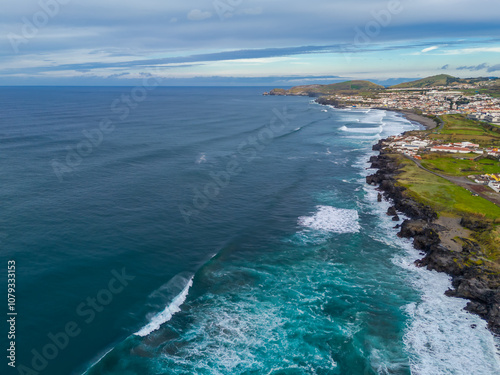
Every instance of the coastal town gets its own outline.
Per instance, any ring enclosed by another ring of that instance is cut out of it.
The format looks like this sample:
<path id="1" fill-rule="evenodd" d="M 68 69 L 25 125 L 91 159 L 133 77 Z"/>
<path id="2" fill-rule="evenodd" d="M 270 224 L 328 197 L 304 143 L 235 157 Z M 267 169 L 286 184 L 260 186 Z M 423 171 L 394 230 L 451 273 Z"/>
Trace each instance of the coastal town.
<path id="1" fill-rule="evenodd" d="M 500 78 L 488 78 L 462 79 L 443 74 L 411 82 L 385 87 L 366 81 L 351 81 L 327 85 L 315 85 L 299 86 L 288 89 L 275 89 L 263 95 L 285 95 L 318 97 L 317 103 L 342 108 L 359 108 L 384 109 L 402 112 L 411 120 L 415 120 L 427 125 L 427 131 L 412 132 L 390 137 L 381 142 L 381 147 L 393 152 L 403 155 L 417 162 L 426 159 L 448 158 L 470 164 L 485 159 L 498 163 L 500 158 Z M 496 173 L 477 173 L 466 176 L 472 182 L 490 187 L 496 193 L 500 193 L 500 175 Z M 442 171 L 446 174 L 451 171 Z M 459 170 L 455 173 L 464 172 Z"/>
<path id="2" fill-rule="evenodd" d="M 500 125 L 500 78 L 483 78 L 473 80 L 461 79 L 446 75 L 439 75 L 408 83 L 385 87 L 366 81 L 353 81 L 327 85 L 318 85 L 298 86 L 288 90 L 280 89 L 275 89 L 263 95 L 291 95 L 316 96 L 322 99 L 322 104 L 331 103 L 339 107 L 376 108 L 417 111 L 424 115 L 435 116 L 454 114 L 461 114 L 470 119 L 483 121 Z"/>
<path id="3" fill-rule="evenodd" d="M 450 114 L 461 114 L 467 116 L 469 119 L 480 120 L 500 125 L 500 97 L 493 97 L 488 94 L 483 94 L 479 92 L 480 88 L 488 87 L 487 82 L 480 85 L 476 85 L 466 84 L 453 86 L 453 89 L 447 86 L 434 86 L 423 88 L 415 87 L 401 88 L 389 88 L 383 92 L 377 93 L 375 97 L 363 95 L 347 95 L 340 93 L 332 97 L 348 106 L 351 102 L 353 107 L 380 108 L 394 108 L 406 110 L 416 110 L 420 111 L 425 115 L 431 115 L 436 116 Z M 497 80 L 490 82 L 495 84 Z"/>
<path id="4" fill-rule="evenodd" d="M 353 102 L 355 107 L 380 108 L 394 108 L 410 110 L 420 110 L 425 115 L 465 114 L 470 119 L 482 120 L 500 125 L 500 98 L 494 98 L 488 95 L 482 94 L 477 94 L 470 96 L 466 96 L 462 91 L 449 91 L 437 86 L 436 88 L 425 90 L 419 89 L 402 91 L 398 90 L 380 93 L 378 98 L 368 98 L 361 96 L 353 95 L 336 95 L 335 99 L 346 103 Z"/>

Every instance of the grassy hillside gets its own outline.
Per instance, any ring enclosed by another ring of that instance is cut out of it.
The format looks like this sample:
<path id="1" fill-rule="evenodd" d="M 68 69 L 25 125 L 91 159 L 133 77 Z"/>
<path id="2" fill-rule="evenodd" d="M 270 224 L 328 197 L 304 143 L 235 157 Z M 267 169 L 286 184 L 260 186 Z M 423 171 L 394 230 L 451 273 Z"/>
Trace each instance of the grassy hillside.
<path id="1" fill-rule="evenodd" d="M 357 80 L 349 81 L 326 85 L 313 85 L 297 86 L 288 90 L 278 89 L 271 90 L 271 95 L 321 95 L 348 94 L 354 95 L 369 92 L 382 90 L 386 89 L 382 86 L 369 81 Z"/>
<path id="2" fill-rule="evenodd" d="M 489 201 L 473 194 L 464 188 L 419 168 L 416 164 L 399 154 L 393 156 L 403 168 L 396 178 L 399 185 L 406 188 L 405 195 L 431 207 L 437 212 L 439 216 L 467 218 L 487 223 L 486 229 L 473 231 L 470 238 L 480 243 L 483 254 L 477 254 L 481 259 L 491 261 L 488 267 L 500 272 L 500 207 Z M 436 129 L 424 132 L 431 138 L 440 139 L 446 142 L 459 142 L 467 140 L 487 146 L 500 145 L 500 128 L 482 122 L 470 120 L 461 115 L 447 115 L 440 116 L 444 123 L 443 130 Z M 479 160 L 474 160 L 479 154 L 447 154 L 429 153 L 422 156 L 421 164 L 428 169 L 444 175 L 459 176 L 464 176 L 488 173 L 500 173 L 500 162 L 486 158 Z"/>
<path id="3" fill-rule="evenodd" d="M 473 195 L 465 189 L 419 168 L 411 161 L 398 154 L 392 155 L 403 168 L 397 178 L 398 185 L 405 187 L 405 195 L 430 207 L 437 212 L 440 217 L 464 217 L 474 220 L 479 220 L 487 224 L 486 230 L 471 232 L 471 239 L 481 244 L 482 252 L 474 255 L 474 257 L 487 260 L 489 269 L 500 271 L 500 225 L 498 225 L 500 216 L 500 207 L 480 197 Z M 460 239 L 454 237 L 454 241 L 460 243 Z"/>
<path id="4" fill-rule="evenodd" d="M 500 207 L 480 197 L 473 196 L 469 191 L 450 182 L 440 177 L 434 175 L 419 168 L 411 161 L 398 154 L 394 156 L 404 167 L 401 174 L 397 178 L 398 183 L 408 189 L 407 194 L 419 202 L 429 205 L 440 214 L 444 214 L 461 216 L 468 215 L 479 215 L 491 220 L 494 220 L 500 217 Z"/>
<path id="5" fill-rule="evenodd" d="M 487 123 L 468 119 L 461 115 L 445 115 L 441 117 L 444 122 L 444 126 L 442 130 L 436 131 L 432 131 L 429 137 L 435 139 L 439 139 L 445 142 L 458 142 L 467 141 L 479 144 L 483 146 L 500 146 L 500 128 Z"/>
<path id="6" fill-rule="evenodd" d="M 443 155 L 441 154 L 431 153 L 422 156 L 423 160 L 420 162 L 425 168 L 443 174 L 457 176 L 479 175 L 484 174 L 500 173 L 500 164 L 497 160 L 487 159 L 474 160 L 478 155 L 474 154 L 469 157 L 471 158 L 463 159 L 470 156 L 461 154 L 449 154 Z"/>
<path id="7" fill-rule="evenodd" d="M 352 80 L 354 81 L 349 81 L 338 83 L 323 86 L 321 89 L 324 91 L 333 92 L 337 91 L 354 90 L 381 90 L 386 88 L 382 86 L 369 81 L 357 80 Z"/>
<path id="8" fill-rule="evenodd" d="M 462 80 L 459 78 L 444 74 L 440 74 L 442 75 L 437 75 L 414 81 L 403 83 L 389 87 L 389 88 L 393 89 L 416 88 L 425 88 L 435 86 L 449 86 L 455 83 L 460 83 Z"/>

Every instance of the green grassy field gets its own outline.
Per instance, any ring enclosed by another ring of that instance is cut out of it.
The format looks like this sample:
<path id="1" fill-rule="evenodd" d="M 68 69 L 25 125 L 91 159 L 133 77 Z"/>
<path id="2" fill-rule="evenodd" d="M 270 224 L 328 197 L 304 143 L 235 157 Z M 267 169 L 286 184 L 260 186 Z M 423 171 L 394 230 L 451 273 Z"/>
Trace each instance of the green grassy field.
<path id="1" fill-rule="evenodd" d="M 500 162 L 489 159 L 482 159 L 478 161 L 470 160 L 460 160 L 461 158 L 470 157 L 476 157 L 479 155 L 442 155 L 433 153 L 431 154 L 423 155 L 422 165 L 426 168 L 437 172 L 455 176 L 461 176 L 476 175 L 496 173 L 500 173 Z"/>
<path id="2" fill-rule="evenodd" d="M 438 139 L 444 142 L 458 142 L 467 141 L 479 144 L 482 146 L 500 145 L 500 129 L 489 124 L 482 122 L 468 119 L 462 115 L 444 115 L 440 117 L 445 122 L 442 130 L 429 131 L 429 138 Z"/>
<path id="3" fill-rule="evenodd" d="M 405 194 L 415 200 L 429 206 L 441 216 L 462 217 L 473 218 L 491 223 L 490 229 L 472 233 L 472 239 L 480 244 L 482 252 L 473 256 L 486 261 L 482 263 L 492 272 L 500 272 L 500 225 L 498 225 L 500 216 L 500 207 L 478 196 L 474 196 L 467 190 L 419 168 L 411 161 L 400 155 L 394 155 L 403 166 L 403 172 L 397 176 L 398 184 L 406 188 Z"/>
<path id="4" fill-rule="evenodd" d="M 500 207 L 481 197 L 475 196 L 467 190 L 449 181 L 423 170 L 402 155 L 393 155 L 403 167 L 402 172 L 397 177 L 398 184 L 406 188 L 404 194 L 417 201 L 429 206 L 441 216 L 465 217 L 489 223 L 490 229 L 479 231 L 474 231 L 470 238 L 479 243 L 482 249 L 481 253 L 476 255 L 481 263 L 488 267 L 489 271 L 500 272 Z M 421 132 L 427 134 L 429 138 L 440 139 L 447 143 L 468 141 L 485 146 L 500 146 L 500 132 L 494 127 L 486 123 L 467 119 L 462 115 L 446 115 L 441 117 L 444 123 L 442 131 L 435 129 Z M 428 153 L 422 155 L 422 166 L 436 172 L 453 176 L 459 176 L 478 175 L 488 173 L 500 173 L 500 161 L 488 159 L 473 160 L 479 154 L 452 154 Z"/>
<path id="5" fill-rule="evenodd" d="M 398 156 L 399 161 L 404 165 L 404 169 L 397 179 L 399 184 L 407 188 L 410 196 L 414 199 L 430 206 L 439 213 L 458 216 L 469 215 L 473 215 L 489 219 L 494 220 L 500 217 L 500 207 L 480 197 L 472 195 L 469 191 L 450 182 L 444 179 L 429 173 L 417 167 L 412 161 L 408 160 L 401 156 Z"/>

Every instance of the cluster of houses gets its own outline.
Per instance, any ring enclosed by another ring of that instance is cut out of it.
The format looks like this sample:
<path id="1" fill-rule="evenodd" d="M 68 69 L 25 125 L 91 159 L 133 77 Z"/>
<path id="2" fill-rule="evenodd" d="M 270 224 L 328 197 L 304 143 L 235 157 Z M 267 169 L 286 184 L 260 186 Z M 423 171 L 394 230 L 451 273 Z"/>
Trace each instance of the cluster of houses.
<path id="1" fill-rule="evenodd" d="M 408 155 L 416 159 L 421 159 L 419 152 L 423 151 L 467 154 L 469 153 L 484 154 L 485 150 L 479 148 L 480 145 L 469 142 L 464 142 L 448 144 L 441 144 L 439 141 L 426 139 L 414 135 L 410 136 L 399 135 L 389 137 L 384 145 L 386 147 L 394 149 L 394 151 Z M 498 153 L 498 149 L 493 149 L 489 152 L 497 154 Z"/>
<path id="2" fill-rule="evenodd" d="M 455 143 L 443 145 L 437 145 L 430 148 L 430 152 L 438 152 L 455 153 L 466 154 L 470 153 L 483 154 L 484 150 L 480 149 L 478 144 L 467 142 L 461 142 L 459 143 Z"/>
<path id="3" fill-rule="evenodd" d="M 473 180 L 477 183 L 483 184 L 488 186 L 496 192 L 500 192 L 500 174 L 486 174 L 478 176 L 471 175 L 467 177 Z"/>
<path id="4" fill-rule="evenodd" d="M 471 113 L 467 115 L 467 118 L 474 120 L 477 120 L 484 121 L 496 124 L 500 124 L 500 110 L 496 109 L 491 109 L 488 111 L 487 109 L 485 112 L 481 112 Z"/>
<path id="5" fill-rule="evenodd" d="M 411 110 L 416 109 L 420 110 L 425 114 L 435 115 L 456 114 L 461 114 L 466 115 L 471 119 L 484 121 L 496 124 L 500 124 L 500 98 L 494 98 L 486 94 L 466 95 L 462 91 L 437 90 L 440 88 L 430 88 L 424 89 L 420 88 L 410 89 L 389 89 L 385 92 L 378 93 L 378 97 L 374 98 L 368 98 L 358 95 L 336 95 L 335 98 L 341 102 L 352 103 L 354 107 L 361 107 L 394 108 Z"/>
<path id="6" fill-rule="evenodd" d="M 466 154 L 473 153 L 483 155 L 492 156 L 496 158 L 500 158 L 500 149 L 496 148 L 489 148 L 483 149 L 477 144 L 469 142 L 464 142 L 445 144 L 440 143 L 440 141 L 426 139 L 413 135 L 409 136 L 400 135 L 388 137 L 384 144 L 384 147 L 390 148 L 397 152 L 410 156 L 416 159 L 421 159 L 419 152 L 439 152 L 459 154 Z"/>

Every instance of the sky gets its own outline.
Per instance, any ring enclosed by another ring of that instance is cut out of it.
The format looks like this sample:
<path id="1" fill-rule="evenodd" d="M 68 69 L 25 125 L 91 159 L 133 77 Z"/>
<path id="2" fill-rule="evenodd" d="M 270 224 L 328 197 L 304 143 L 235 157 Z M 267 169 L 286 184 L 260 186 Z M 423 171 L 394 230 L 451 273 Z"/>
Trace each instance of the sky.
<path id="1" fill-rule="evenodd" d="M 500 2 L 496 0 L 267 0 L 118 0 L 0 0 L 2 12 L 0 24 L 0 85 L 138 85 L 144 78 L 153 77 L 166 86 L 273 85 L 282 87 L 303 84 L 326 83 L 357 79 L 368 79 L 378 83 L 391 84 L 443 73 L 459 77 L 500 76 Z"/>

